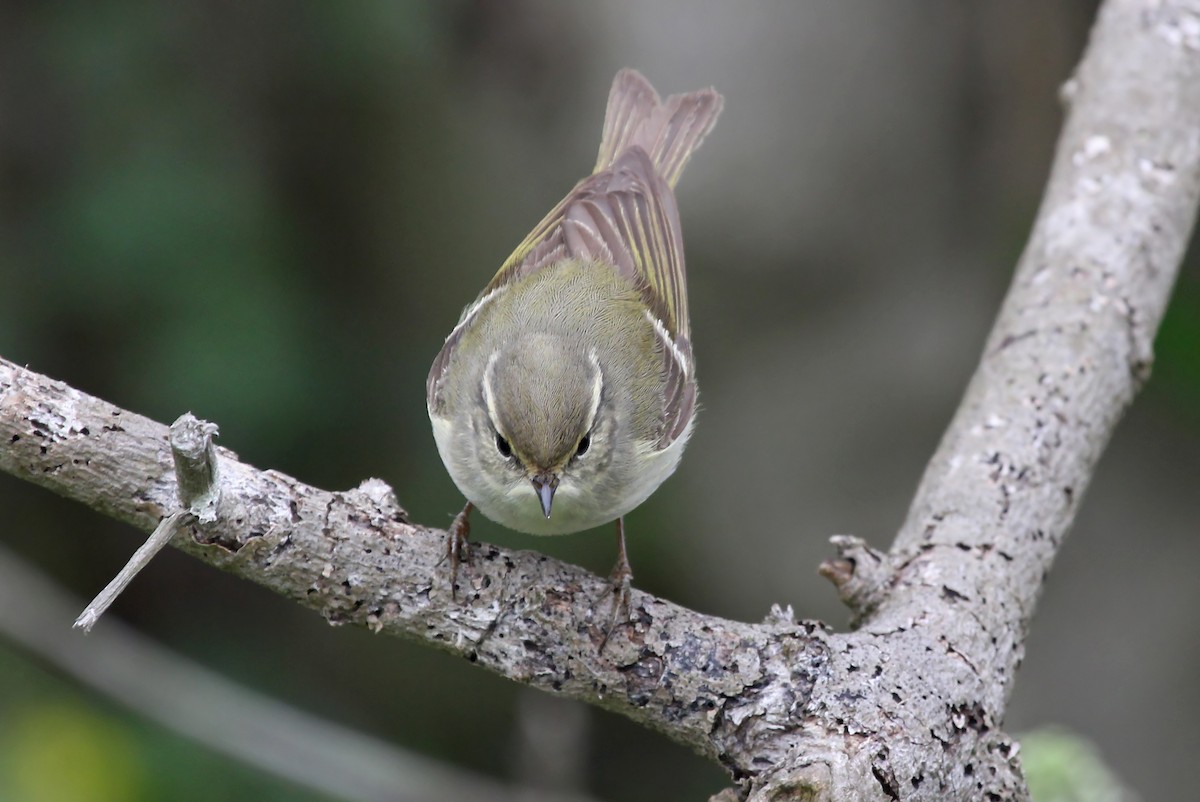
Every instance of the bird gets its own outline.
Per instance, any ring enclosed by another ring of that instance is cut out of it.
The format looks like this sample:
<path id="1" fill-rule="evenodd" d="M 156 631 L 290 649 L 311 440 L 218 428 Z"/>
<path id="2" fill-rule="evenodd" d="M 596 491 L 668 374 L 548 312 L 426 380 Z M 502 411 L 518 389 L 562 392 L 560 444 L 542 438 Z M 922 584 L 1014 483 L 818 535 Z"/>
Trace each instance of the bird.
<path id="1" fill-rule="evenodd" d="M 580 181 L 523 240 L 460 317 L 431 366 L 426 385 L 428 411 L 439 455 L 467 503 L 450 526 L 447 543 L 453 593 L 460 562 L 469 558 L 470 515 L 474 508 L 508 528 L 537 535 L 567 534 L 616 522 L 617 558 L 611 576 L 615 611 L 629 608 L 632 573 L 626 550 L 624 516 L 645 501 L 677 468 L 697 415 L 697 383 L 688 306 L 682 229 L 674 189 L 688 161 L 712 129 L 723 108 L 723 98 L 713 87 L 662 98 L 642 74 L 625 68 L 614 77 L 608 99 L 597 161 L 591 174 Z"/>

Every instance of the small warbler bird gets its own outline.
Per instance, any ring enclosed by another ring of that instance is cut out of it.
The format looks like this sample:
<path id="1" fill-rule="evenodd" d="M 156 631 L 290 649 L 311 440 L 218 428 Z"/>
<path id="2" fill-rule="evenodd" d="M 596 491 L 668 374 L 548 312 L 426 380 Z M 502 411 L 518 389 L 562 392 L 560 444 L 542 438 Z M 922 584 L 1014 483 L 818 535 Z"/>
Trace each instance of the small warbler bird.
<path id="1" fill-rule="evenodd" d="M 686 164 L 716 122 L 724 99 L 712 88 L 661 99 L 642 74 L 628 69 L 618 72 L 610 91 L 599 154 L 593 174 L 579 182 L 523 241 L 460 318 L 432 365 L 427 382 L 428 410 L 439 452 L 448 472 L 468 502 L 450 529 L 449 553 L 455 577 L 466 548 L 471 508 L 514 530 L 541 535 L 566 534 L 617 521 L 618 556 L 611 580 L 626 607 L 632 575 L 625 550 L 623 516 L 645 501 L 676 468 L 694 423 L 697 393 L 688 311 L 681 225 L 673 190 Z"/>

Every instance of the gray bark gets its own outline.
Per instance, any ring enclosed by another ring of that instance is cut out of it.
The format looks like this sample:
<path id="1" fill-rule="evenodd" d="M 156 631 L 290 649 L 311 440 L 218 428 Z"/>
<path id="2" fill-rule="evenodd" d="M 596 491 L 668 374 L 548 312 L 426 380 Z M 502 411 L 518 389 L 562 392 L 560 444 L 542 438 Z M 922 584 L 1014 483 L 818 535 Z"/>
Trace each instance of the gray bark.
<path id="1" fill-rule="evenodd" d="M 340 493 L 316 489 L 275 471 L 259 471 L 219 448 L 220 495 L 216 521 L 188 526 L 174 544 L 206 562 L 265 585 L 334 620 L 423 641 L 521 682 L 618 711 L 722 763 L 751 800 L 1027 800 L 1015 744 L 1000 728 L 1038 593 L 1113 428 L 1148 373 L 1153 339 L 1194 221 L 1200 189 L 1200 2 L 1107 1 L 1101 9 L 1086 55 L 1063 94 L 1070 111 L 1035 228 L 965 398 L 927 470 L 905 522 L 888 554 L 873 552 L 853 538 L 838 538 L 839 558 L 823 568 L 856 614 L 858 628 L 842 635 L 779 612 L 760 624 L 737 623 L 693 612 L 634 590 L 631 625 L 618 630 L 604 647 L 607 581 L 539 554 L 478 545 L 461 569 L 458 599 L 450 595 L 444 533 L 411 523 L 381 481 Z M 181 509 L 166 427 L 7 362 L 0 361 L 0 467 L 150 532 L 163 517 Z"/>

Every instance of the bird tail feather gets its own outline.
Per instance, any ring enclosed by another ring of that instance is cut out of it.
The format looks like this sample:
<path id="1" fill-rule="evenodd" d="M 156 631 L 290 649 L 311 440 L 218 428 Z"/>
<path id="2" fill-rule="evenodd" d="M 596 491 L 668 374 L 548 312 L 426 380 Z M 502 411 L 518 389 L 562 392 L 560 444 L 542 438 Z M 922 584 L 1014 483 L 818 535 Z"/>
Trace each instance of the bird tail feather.
<path id="1" fill-rule="evenodd" d="M 713 127 L 723 107 L 723 97 L 712 88 L 670 96 L 664 101 L 640 73 L 632 69 L 623 69 L 616 75 L 609 96 L 599 154 L 594 173 L 608 169 L 628 148 L 641 147 L 651 159 L 660 175 L 674 188 L 687 162 Z"/>

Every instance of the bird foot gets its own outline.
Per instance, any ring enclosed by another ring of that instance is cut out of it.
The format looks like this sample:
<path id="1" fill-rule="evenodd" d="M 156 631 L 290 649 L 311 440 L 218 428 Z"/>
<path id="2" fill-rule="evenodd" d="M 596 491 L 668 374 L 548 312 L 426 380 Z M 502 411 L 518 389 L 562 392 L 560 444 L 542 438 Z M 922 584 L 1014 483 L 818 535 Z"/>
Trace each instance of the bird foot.
<path id="1" fill-rule="evenodd" d="M 456 599 L 458 571 L 461 563 L 466 562 L 469 566 L 470 558 L 470 542 L 469 538 L 470 528 L 469 517 L 473 506 L 469 501 L 462 511 L 456 515 L 448 530 L 447 543 L 447 558 L 450 562 L 451 584 L 452 599 Z"/>
<path id="2" fill-rule="evenodd" d="M 627 561 L 619 559 L 609 578 L 610 588 L 607 594 L 609 607 L 604 635 L 599 647 L 601 652 L 619 627 L 630 624 L 632 620 L 631 587 L 632 573 Z"/>

